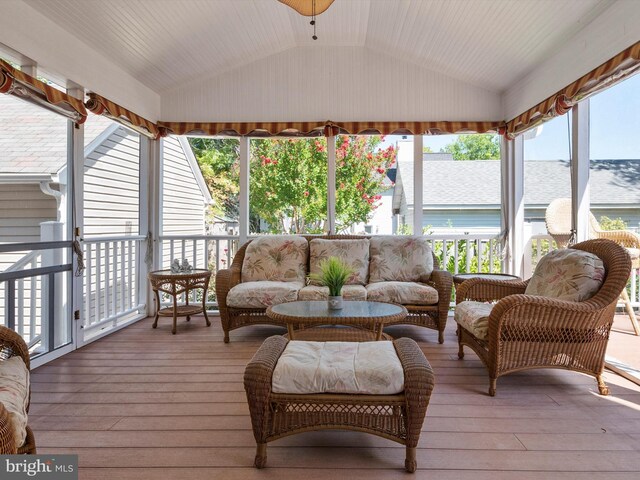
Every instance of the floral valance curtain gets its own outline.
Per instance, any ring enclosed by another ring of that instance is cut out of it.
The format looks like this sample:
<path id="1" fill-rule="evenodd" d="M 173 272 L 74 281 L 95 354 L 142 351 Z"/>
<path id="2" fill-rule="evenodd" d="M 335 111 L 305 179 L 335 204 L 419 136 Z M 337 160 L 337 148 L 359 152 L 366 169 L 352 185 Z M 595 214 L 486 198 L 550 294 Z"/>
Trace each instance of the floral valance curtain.
<path id="1" fill-rule="evenodd" d="M 152 139 L 156 139 L 161 135 L 157 125 L 113 102 L 92 92 L 89 95 L 89 99 L 85 104 L 87 108 L 93 113 L 97 115 L 103 115 L 136 131 L 141 134 L 146 136 Z"/>
<path id="2" fill-rule="evenodd" d="M 436 122 L 327 122 L 277 122 L 233 123 L 199 123 L 177 122 L 159 122 L 158 126 L 163 136 L 171 134 L 180 135 L 219 135 L 242 136 L 246 135 L 257 136 L 334 136 L 339 134 L 356 135 L 377 134 L 381 135 L 398 134 L 415 135 L 423 134 L 484 133 L 504 133 L 504 128 L 501 122 L 450 122 L 444 121 Z"/>
<path id="3" fill-rule="evenodd" d="M 574 104 L 624 79 L 640 70 L 640 42 L 638 42 L 572 83 L 537 105 L 507 122 L 506 131 L 508 138 L 512 139 L 518 134 L 536 126 L 556 116 L 562 115 L 568 112 Z"/>
<path id="4" fill-rule="evenodd" d="M 0 93 L 11 94 L 54 111 L 67 117 L 80 124 L 84 122 L 88 116 L 82 100 L 73 97 L 17 69 L 5 61 L 0 60 Z"/>

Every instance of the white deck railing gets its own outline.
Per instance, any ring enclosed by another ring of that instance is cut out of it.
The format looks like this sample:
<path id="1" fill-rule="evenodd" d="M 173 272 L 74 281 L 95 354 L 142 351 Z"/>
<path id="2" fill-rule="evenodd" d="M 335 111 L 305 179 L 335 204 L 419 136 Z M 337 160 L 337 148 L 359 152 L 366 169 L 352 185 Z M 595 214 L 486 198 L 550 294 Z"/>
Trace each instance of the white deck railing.
<path id="1" fill-rule="evenodd" d="M 123 320 L 127 320 L 144 310 L 146 304 L 141 297 L 142 288 L 146 288 L 146 283 L 139 283 L 141 261 L 143 263 L 145 236 L 116 236 L 90 239 L 84 239 L 83 245 L 84 251 L 85 270 L 83 282 L 83 327 L 85 331 L 85 335 L 91 330 L 115 327 Z M 140 281 L 146 282 L 146 278 Z"/>

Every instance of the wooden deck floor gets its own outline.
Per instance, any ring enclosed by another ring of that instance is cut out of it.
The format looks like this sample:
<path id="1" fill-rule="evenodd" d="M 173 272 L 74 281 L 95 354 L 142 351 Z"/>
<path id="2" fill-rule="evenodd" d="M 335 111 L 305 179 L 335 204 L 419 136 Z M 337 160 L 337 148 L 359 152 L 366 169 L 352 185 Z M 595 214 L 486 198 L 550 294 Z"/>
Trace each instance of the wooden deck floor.
<path id="1" fill-rule="evenodd" d="M 225 346 L 217 318 L 209 329 L 200 318 L 180 322 L 177 336 L 171 336 L 168 319 L 153 331 L 149 318 L 35 370 L 32 379 L 33 396 L 30 420 L 41 453 L 79 453 L 81 479 L 135 480 L 250 479 L 410 479 L 403 470 L 404 448 L 392 442 L 356 432 L 318 432 L 289 437 L 269 445 L 268 469 L 258 471 L 252 467 L 255 446 L 242 384 L 243 368 L 264 338 L 283 330 L 269 327 L 250 327 L 232 333 L 232 342 Z M 606 374 L 613 395 L 600 397 L 593 378 L 565 371 L 539 370 L 499 378 L 497 397 L 488 397 L 486 372 L 473 353 L 458 361 L 453 321 L 449 322 L 445 344 L 438 345 L 434 331 L 412 327 L 391 328 L 393 336 L 410 336 L 419 342 L 435 370 L 437 383 L 420 440 L 416 478 L 444 480 L 519 479 L 640 479 L 640 388 L 616 375 Z M 610 348 L 617 358 L 638 358 L 640 337 L 630 337 L 624 317 L 619 318 Z"/>

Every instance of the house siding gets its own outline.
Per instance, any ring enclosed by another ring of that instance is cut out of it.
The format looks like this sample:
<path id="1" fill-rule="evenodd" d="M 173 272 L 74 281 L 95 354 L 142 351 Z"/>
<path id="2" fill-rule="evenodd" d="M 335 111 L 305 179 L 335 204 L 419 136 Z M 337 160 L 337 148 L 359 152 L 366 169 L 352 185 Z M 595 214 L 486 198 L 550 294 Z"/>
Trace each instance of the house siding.
<path id="1" fill-rule="evenodd" d="M 85 161 L 84 178 L 84 233 L 85 237 L 128 235 L 137 235 L 139 231 L 139 183 L 140 139 L 138 134 L 130 131 L 123 127 L 119 127 L 103 142 L 88 155 Z"/>

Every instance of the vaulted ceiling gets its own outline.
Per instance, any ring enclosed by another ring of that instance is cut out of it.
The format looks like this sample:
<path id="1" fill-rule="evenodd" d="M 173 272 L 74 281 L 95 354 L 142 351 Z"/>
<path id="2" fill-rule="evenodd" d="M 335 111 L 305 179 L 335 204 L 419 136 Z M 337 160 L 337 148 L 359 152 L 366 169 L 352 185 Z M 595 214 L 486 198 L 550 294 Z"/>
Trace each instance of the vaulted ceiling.
<path id="1" fill-rule="evenodd" d="M 28 4 L 122 67 L 134 77 L 159 93 L 196 78 L 216 75 L 285 50 L 297 47 L 365 47 L 481 87 L 500 92 L 527 73 L 610 5 L 614 0 L 498 0 L 335 0 L 332 6 L 318 18 L 318 41 L 312 40 L 308 19 L 275 0 L 27 0 Z"/>
<path id="2" fill-rule="evenodd" d="M 505 120 L 518 115 L 640 40 L 640 0 L 336 0 L 317 20 L 318 40 L 314 41 L 308 19 L 276 0 L 3 0 L 0 18 L 0 42 L 42 68 L 106 97 L 153 121 L 303 121 L 330 120 L 448 121 Z"/>

